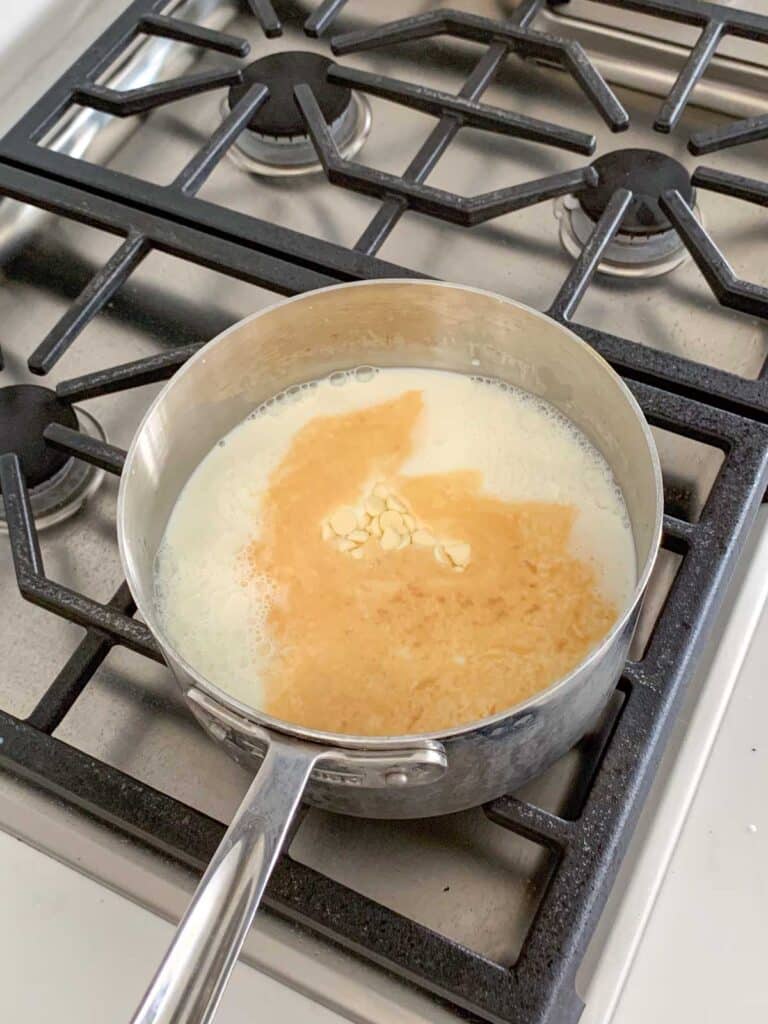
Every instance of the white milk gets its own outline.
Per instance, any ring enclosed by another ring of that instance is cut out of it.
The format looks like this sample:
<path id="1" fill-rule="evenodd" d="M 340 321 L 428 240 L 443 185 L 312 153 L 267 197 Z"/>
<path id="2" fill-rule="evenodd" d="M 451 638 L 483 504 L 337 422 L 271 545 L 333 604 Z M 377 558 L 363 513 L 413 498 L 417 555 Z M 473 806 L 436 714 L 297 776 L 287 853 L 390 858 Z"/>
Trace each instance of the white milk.
<path id="1" fill-rule="evenodd" d="M 568 504 L 579 509 L 572 537 L 572 553 L 594 563 L 600 592 L 621 611 L 627 604 L 636 582 L 636 555 L 624 501 L 605 460 L 577 428 L 550 404 L 503 383 L 436 370 L 360 368 L 288 390 L 260 407 L 213 448 L 197 468 L 183 490 L 170 517 L 156 564 L 156 598 L 166 634 L 186 660 L 207 678 L 247 703 L 258 705 L 258 668 L 270 651 L 267 617 L 274 594 L 269 579 L 245 585 L 240 555 L 258 535 L 260 503 L 271 474 L 285 456 L 297 431 L 313 417 L 340 414 L 383 402 L 415 389 L 422 392 L 424 411 L 415 435 L 413 452 L 400 471 L 413 476 L 463 469 L 480 470 L 486 492 L 507 501 L 539 501 Z"/>

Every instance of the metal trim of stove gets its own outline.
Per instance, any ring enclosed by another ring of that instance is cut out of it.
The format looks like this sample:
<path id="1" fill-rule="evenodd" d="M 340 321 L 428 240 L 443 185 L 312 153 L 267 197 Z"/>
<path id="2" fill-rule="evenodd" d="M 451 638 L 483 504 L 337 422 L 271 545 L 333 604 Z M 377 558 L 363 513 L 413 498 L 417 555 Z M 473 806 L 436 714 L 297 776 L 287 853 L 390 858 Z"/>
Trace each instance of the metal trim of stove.
<path id="1" fill-rule="evenodd" d="M 704 0 L 595 0 L 599 4 L 620 8 L 694 27 L 698 32 L 688 55 L 659 111 L 654 124 L 656 130 L 667 133 L 676 127 L 697 83 L 702 79 L 719 46 L 729 35 L 762 43 L 768 43 L 768 16 Z M 768 133 L 768 114 L 732 123 L 725 127 L 692 136 L 689 142 L 690 153 L 699 155 L 765 137 Z M 560 0 L 552 6 L 561 4 Z"/>
<path id="2" fill-rule="evenodd" d="M 575 977 L 625 850 L 692 671 L 768 482 L 768 386 L 765 373 L 752 381 L 571 320 L 633 203 L 633 191 L 616 187 L 547 313 L 572 327 L 623 373 L 652 425 L 721 450 L 724 459 L 698 519 L 680 517 L 671 482 L 663 546 L 682 560 L 645 650 L 625 667 L 616 714 L 584 750 L 587 768 L 570 806 L 557 814 L 511 794 L 483 809 L 490 820 L 551 851 L 554 869 L 513 966 L 505 967 L 309 868 L 290 855 L 283 856 L 266 900 L 271 910 L 434 995 L 439 1004 L 478 1019 L 559 1024 L 577 1020 L 581 1010 Z M 382 206 L 352 249 L 197 199 L 195 194 L 267 99 L 266 87 L 254 82 L 168 188 L 39 144 L 77 104 L 120 116 L 240 81 L 241 68 L 225 61 L 217 71 L 115 89 L 95 80 L 121 55 L 139 52 L 141 34 L 177 40 L 228 55 L 245 55 L 242 39 L 168 16 L 166 0 L 135 0 L 0 141 L 0 194 L 123 237 L 123 243 L 28 358 L 31 372 L 45 375 L 152 251 L 166 252 L 288 296 L 337 281 L 424 274 L 383 261 L 375 255 L 407 209 L 465 227 L 551 198 L 595 187 L 598 173 L 590 165 L 468 199 L 425 184 L 431 169 L 464 125 L 591 153 L 591 139 L 566 127 L 508 115 L 480 99 L 509 52 L 566 64 L 614 130 L 627 127 L 624 109 L 582 49 L 529 28 L 546 0 L 525 0 L 504 23 L 459 12 L 436 12 L 344 36 L 330 43 L 336 53 L 447 31 L 486 46 L 458 97 L 332 64 L 328 80 L 387 97 L 437 117 L 437 126 L 402 176 L 372 170 L 341 155 L 310 88 L 298 82 L 295 97 L 330 185 L 376 196 Z M 123 584 L 104 605 L 47 577 L 19 457 L 11 453 L 0 456 L 4 509 L 19 588 L 25 598 L 86 628 L 86 635 L 26 720 L 0 711 L 0 762 L 11 779 L 20 779 L 183 868 L 201 871 L 221 838 L 224 825 L 52 736 L 115 644 L 159 661 L 159 653 Z M 671 128 L 726 30 L 768 41 L 768 18 L 691 0 L 631 0 L 630 8 L 692 22 L 704 29 L 657 126 Z M 722 305 L 768 320 L 768 288 L 739 279 L 678 189 L 662 192 L 658 204 Z M 199 346 L 193 344 L 58 382 L 56 396 L 70 404 L 168 378 Z M 46 443 L 78 460 L 119 475 L 125 453 L 104 441 L 54 423 L 45 432 Z M 691 184 L 768 206 L 768 183 L 698 167 Z M 344 6 L 344 0 L 324 0 L 304 22 L 307 35 L 324 33 Z M 279 4 L 249 0 L 266 36 L 280 34 Z M 704 146 L 734 145 L 763 131 L 762 121 L 704 140 Z"/>
<path id="3" fill-rule="evenodd" d="M 564 34 L 577 41 L 590 53 L 596 65 L 609 81 L 662 97 L 668 95 L 690 54 L 690 38 L 696 27 L 680 21 L 663 21 L 663 33 L 658 31 L 659 23 L 638 5 L 618 7 L 592 0 L 572 0 L 546 8 L 542 13 L 542 23 L 551 31 Z M 765 112 L 764 94 L 768 75 L 768 54 L 756 43 L 747 43 L 744 38 L 736 40 L 726 36 L 708 61 L 706 77 L 699 78 L 690 93 L 690 103 L 738 118 L 756 117 Z M 504 8 L 514 10 L 520 0 L 505 0 Z"/>

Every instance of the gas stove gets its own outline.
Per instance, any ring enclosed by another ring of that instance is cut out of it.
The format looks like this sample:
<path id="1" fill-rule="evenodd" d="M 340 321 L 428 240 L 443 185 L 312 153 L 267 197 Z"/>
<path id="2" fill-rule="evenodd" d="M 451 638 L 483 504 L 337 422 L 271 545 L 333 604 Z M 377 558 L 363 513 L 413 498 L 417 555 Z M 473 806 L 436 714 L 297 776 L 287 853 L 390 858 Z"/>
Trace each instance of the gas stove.
<path id="1" fill-rule="evenodd" d="M 663 548 L 623 679 L 593 734 L 525 790 L 464 814 L 422 822 L 367 822 L 307 810 L 277 871 L 245 957 L 355 1019 L 522 1021 L 551 1024 L 577 1020 L 583 1006 L 574 983 L 664 748 L 758 509 L 768 478 L 768 282 L 763 255 L 768 184 L 768 21 L 755 0 L 721 6 L 694 0 L 472 2 L 450 10 L 416 2 L 231 3 L 221 0 L 81 3 L 82 16 L 47 55 L 36 45 L 18 47 L 0 82 L 14 82 L 2 109 L 0 151 L 0 351 L 0 529 L 0 643 L 5 667 L 0 679 L 0 824 L 170 917 L 216 846 L 250 779 L 190 719 L 121 578 L 114 528 L 116 489 L 125 449 L 156 390 L 199 346 L 234 321 L 285 296 L 341 281 L 423 275 L 476 285 L 520 300 L 571 326 L 625 376 L 653 427 L 664 467 L 666 512 Z"/>

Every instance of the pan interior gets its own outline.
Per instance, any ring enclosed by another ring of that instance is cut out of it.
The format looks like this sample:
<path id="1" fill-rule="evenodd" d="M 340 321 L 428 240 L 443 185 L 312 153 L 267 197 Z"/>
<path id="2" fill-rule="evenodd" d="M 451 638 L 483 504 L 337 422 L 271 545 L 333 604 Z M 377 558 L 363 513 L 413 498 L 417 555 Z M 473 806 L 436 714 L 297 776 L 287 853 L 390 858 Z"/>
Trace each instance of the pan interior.
<path id="1" fill-rule="evenodd" d="M 129 582 L 146 621 L 168 652 L 178 658 L 157 620 L 153 590 L 153 563 L 171 511 L 188 478 L 213 445 L 262 402 L 286 387 L 364 363 L 385 367 L 420 366 L 499 378 L 547 400 L 575 423 L 604 456 L 624 494 L 636 548 L 639 587 L 654 551 L 658 533 L 659 469 L 645 423 L 620 380 L 586 345 L 545 317 L 496 296 L 470 289 L 429 283 L 388 281 L 338 287 L 299 297 L 240 323 L 206 347 L 169 383 L 149 411 L 131 449 L 121 487 L 119 518 L 120 542 Z"/>

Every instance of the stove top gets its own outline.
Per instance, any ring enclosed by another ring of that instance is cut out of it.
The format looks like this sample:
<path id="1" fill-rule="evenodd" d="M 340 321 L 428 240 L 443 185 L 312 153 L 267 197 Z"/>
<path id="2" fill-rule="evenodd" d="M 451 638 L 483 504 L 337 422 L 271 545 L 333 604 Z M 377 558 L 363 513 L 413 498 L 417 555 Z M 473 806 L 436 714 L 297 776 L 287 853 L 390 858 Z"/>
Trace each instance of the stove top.
<path id="1" fill-rule="evenodd" d="M 249 780 L 191 721 L 121 580 L 114 530 L 116 489 L 125 449 L 159 384 L 220 329 L 280 297 L 348 279 L 426 275 L 480 286 L 521 300 L 572 326 L 626 377 L 654 428 L 665 470 L 665 543 L 624 677 L 595 732 L 526 790 L 464 815 L 418 823 L 360 822 L 307 810 L 269 890 L 269 917 L 299 923 L 290 940 L 299 949 L 313 933 L 431 994 L 436 1015 L 452 1010 L 478 1019 L 557 1023 L 579 1016 L 575 974 L 613 880 L 686 684 L 766 486 L 768 443 L 768 276 L 762 256 L 768 200 L 768 118 L 763 97 L 768 71 L 768 17 L 742 6 L 675 0 L 474 3 L 449 11 L 403 0 L 379 10 L 359 0 L 294 3 L 138 0 L 94 5 L 84 52 L 62 75 L 62 54 L 77 56 L 70 41 L 34 65 L 8 100 L 0 149 L 0 310 L 0 451 L 4 539 L 0 536 L 0 651 L 0 760 L 10 778 L 87 815 L 81 836 L 101 821 L 156 886 L 173 865 L 198 871 L 210 857 Z"/>

